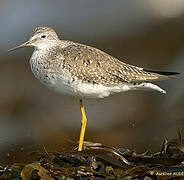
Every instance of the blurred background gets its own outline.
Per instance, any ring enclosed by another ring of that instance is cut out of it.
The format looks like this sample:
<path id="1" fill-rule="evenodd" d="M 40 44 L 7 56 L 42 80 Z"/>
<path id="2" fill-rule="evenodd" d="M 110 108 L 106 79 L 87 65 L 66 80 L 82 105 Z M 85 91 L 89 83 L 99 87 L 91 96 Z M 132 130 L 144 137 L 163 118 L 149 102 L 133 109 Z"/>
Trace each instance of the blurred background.
<path id="1" fill-rule="evenodd" d="M 152 151 L 158 151 L 164 138 L 175 138 L 178 130 L 184 130 L 184 81 L 183 77 L 184 63 L 184 0 L 156 0 L 152 1 L 144 0 L 118 0 L 114 1 L 108 0 L 95 0 L 91 1 L 81 0 L 31 0 L 27 1 L 23 0 L 0 0 L 0 83 L 0 152 L 1 156 L 0 163 L 20 162 L 28 161 L 30 157 L 27 153 L 44 147 L 48 150 L 60 150 L 64 148 L 68 149 L 74 146 L 69 140 L 77 142 L 80 130 L 80 113 L 78 100 L 72 97 L 60 95 L 53 92 L 42 85 L 33 75 L 30 70 L 29 63 L 29 59 L 33 51 L 32 48 L 21 49 L 7 54 L 7 49 L 15 46 L 27 40 L 30 36 L 33 29 L 38 26 L 50 26 L 55 29 L 61 39 L 67 39 L 93 46 L 98 48 L 118 58 L 124 62 L 154 70 L 174 71 L 182 73 L 179 78 L 156 83 L 167 90 L 167 95 L 163 95 L 157 92 L 133 92 L 121 93 L 104 99 L 90 100 L 85 100 L 84 102 L 88 119 L 87 129 L 85 138 L 87 141 L 98 142 L 108 146 L 120 147 L 124 147 L 137 150 L 138 152 L 142 152 L 148 149 Z"/>

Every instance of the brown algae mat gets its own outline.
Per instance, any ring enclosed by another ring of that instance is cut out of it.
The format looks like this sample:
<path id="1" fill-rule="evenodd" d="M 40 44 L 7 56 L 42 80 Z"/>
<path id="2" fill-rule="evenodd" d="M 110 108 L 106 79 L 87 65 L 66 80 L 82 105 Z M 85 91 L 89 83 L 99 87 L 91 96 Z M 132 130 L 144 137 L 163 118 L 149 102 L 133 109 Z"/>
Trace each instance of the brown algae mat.
<path id="1" fill-rule="evenodd" d="M 118 149 L 104 146 L 98 143 L 85 142 L 84 147 L 84 151 L 79 152 L 76 150 L 56 152 L 47 152 L 46 150 L 43 152 L 38 152 L 40 151 L 30 153 L 34 160 L 32 164 L 14 164 L 6 166 L 7 167 L 0 166 L 0 180 L 70 180 L 75 179 L 84 180 L 88 180 L 95 179 L 99 180 L 103 179 L 107 180 L 116 179 L 143 179 L 148 180 L 155 179 L 164 179 L 162 180 L 171 179 L 184 179 L 184 145 L 182 141 L 181 133 L 178 133 L 179 138 L 171 140 L 167 140 L 165 139 L 161 148 L 160 152 L 152 154 L 147 151 L 145 153 L 139 154 L 132 150 L 121 148 Z"/>

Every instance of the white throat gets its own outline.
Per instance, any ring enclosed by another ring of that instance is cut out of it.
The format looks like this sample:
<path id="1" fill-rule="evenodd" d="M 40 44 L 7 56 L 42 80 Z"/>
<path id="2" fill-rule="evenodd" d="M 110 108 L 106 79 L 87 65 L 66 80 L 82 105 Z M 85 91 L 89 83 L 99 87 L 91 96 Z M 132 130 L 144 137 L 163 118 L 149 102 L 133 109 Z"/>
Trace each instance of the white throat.
<path id="1" fill-rule="evenodd" d="M 36 43 L 35 44 L 35 50 L 38 49 L 39 50 L 43 50 L 48 49 L 54 46 L 56 43 L 55 41 L 44 41 Z"/>

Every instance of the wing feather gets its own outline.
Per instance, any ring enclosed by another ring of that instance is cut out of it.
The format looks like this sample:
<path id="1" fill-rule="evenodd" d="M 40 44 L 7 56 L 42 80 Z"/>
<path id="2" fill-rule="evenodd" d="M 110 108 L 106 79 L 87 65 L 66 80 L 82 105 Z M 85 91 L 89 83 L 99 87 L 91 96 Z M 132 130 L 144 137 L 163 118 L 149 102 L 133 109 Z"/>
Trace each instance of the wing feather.
<path id="1" fill-rule="evenodd" d="M 137 82 L 152 81 L 157 80 L 166 79 L 167 75 L 157 73 L 153 71 L 147 71 L 142 68 L 127 64 L 108 54 L 98 49 L 88 46 L 77 43 L 73 43 L 57 52 L 62 53 L 64 59 L 64 63 L 65 67 L 69 67 L 69 71 L 71 72 L 73 76 L 80 80 L 84 82 L 96 84 L 100 83 L 106 85 L 114 85 L 127 82 Z"/>

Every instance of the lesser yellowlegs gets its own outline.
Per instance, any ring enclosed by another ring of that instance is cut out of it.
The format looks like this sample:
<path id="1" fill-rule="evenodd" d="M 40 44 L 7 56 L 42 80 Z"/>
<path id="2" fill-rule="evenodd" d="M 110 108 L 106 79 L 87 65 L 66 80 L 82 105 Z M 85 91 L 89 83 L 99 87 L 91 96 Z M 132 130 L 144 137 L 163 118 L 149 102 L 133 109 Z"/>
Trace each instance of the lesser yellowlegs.
<path id="1" fill-rule="evenodd" d="M 152 81 L 159 80 L 163 80 L 179 73 L 171 72 L 166 72 L 152 71 L 124 63 L 116 58 L 96 48 L 66 40 L 60 40 L 54 30 L 49 27 L 39 27 L 34 30 L 32 37 L 26 42 L 14 48 L 10 49 L 10 51 L 19 48 L 27 46 L 34 46 L 34 51 L 30 59 L 31 70 L 37 79 L 51 89 L 57 92 L 78 97 L 80 100 L 80 107 L 82 119 L 81 122 L 82 123 L 78 149 L 80 152 L 82 149 L 85 131 L 87 120 L 84 107 L 82 101 L 83 98 L 102 98 L 107 97 L 112 94 L 132 90 L 155 90 L 165 94 L 167 92 L 156 85 L 151 83 Z"/>

